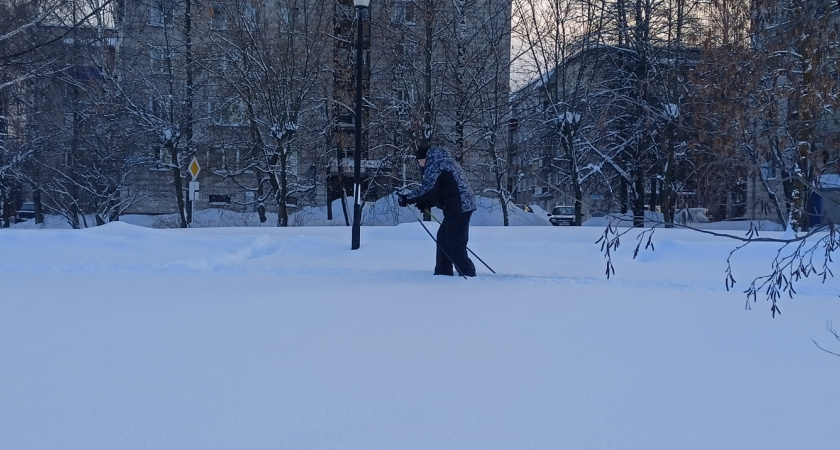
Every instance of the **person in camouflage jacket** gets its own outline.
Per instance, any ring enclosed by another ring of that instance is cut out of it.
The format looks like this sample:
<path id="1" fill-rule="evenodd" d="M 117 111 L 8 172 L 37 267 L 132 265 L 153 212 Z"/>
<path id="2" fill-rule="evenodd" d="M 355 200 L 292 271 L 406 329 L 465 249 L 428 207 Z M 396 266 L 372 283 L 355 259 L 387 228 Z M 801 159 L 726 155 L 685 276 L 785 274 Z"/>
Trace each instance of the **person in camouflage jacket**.
<path id="1" fill-rule="evenodd" d="M 467 253 L 467 247 L 469 236 L 469 226 L 471 215 L 476 209 L 475 196 L 467 181 L 462 169 L 446 149 L 442 147 L 421 148 L 417 151 L 416 158 L 423 171 L 423 178 L 420 186 L 416 189 L 398 196 L 400 207 L 415 204 L 422 210 L 438 207 L 442 210 L 444 216 L 437 233 L 437 243 L 435 275 L 454 275 L 453 265 L 460 275 L 473 277 L 476 273 L 475 267 Z"/>

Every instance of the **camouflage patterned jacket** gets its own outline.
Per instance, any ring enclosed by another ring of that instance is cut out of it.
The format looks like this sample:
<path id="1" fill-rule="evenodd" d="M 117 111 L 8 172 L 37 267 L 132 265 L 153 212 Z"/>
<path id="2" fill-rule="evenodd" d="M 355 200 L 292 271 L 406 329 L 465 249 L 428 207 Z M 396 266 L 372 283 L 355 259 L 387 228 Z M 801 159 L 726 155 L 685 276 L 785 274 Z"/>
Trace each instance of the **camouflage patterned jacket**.
<path id="1" fill-rule="evenodd" d="M 420 208 L 435 206 L 443 210 L 444 216 L 476 210 L 476 203 L 474 194 L 466 180 L 463 170 L 445 148 L 439 147 L 433 147 L 428 150 L 422 183 L 418 188 L 405 194 L 409 203 L 417 203 Z"/>

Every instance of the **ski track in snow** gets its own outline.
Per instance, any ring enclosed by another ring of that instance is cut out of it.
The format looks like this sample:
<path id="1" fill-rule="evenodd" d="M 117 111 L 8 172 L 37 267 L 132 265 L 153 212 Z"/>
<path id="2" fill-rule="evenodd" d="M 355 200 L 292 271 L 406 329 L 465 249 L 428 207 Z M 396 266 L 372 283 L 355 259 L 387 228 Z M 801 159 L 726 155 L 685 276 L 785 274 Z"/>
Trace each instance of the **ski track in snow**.
<path id="1" fill-rule="evenodd" d="M 210 229 L 194 229 L 192 247 L 179 249 L 178 230 L 161 231 L 117 223 L 111 226 L 66 233 L 53 241 L 69 246 L 99 245 L 109 243 L 115 254 L 106 256 L 110 261 L 84 261 L 85 255 L 80 255 L 77 261 L 35 262 L 0 262 L 0 273 L 93 274 L 184 274 L 265 275 L 279 277 L 326 277 L 339 276 L 374 282 L 384 280 L 399 282 L 447 282 L 446 277 L 432 277 L 427 239 L 419 234 L 389 242 L 410 246 L 405 248 L 383 248 L 380 242 L 367 242 L 365 251 L 348 255 L 346 237 L 343 233 L 334 234 L 308 230 L 298 230 L 299 234 L 248 234 L 254 230 L 242 230 L 243 234 L 230 235 Z M 493 259 L 488 259 L 498 273 L 492 274 L 474 257 L 479 276 L 465 281 L 456 275 L 453 279 L 470 283 L 516 283 L 526 285 L 596 286 L 601 285 L 640 289 L 655 287 L 676 291 L 702 291 L 726 293 L 723 271 L 719 280 L 704 279 L 693 281 L 670 279 L 654 274 L 633 277 L 623 272 L 628 261 L 622 261 L 619 266 L 619 275 L 608 278 L 604 275 L 585 276 L 563 273 L 563 266 L 557 266 L 558 273 L 525 274 L 500 268 Z M 687 243 L 668 238 L 659 240 L 656 251 L 642 251 L 632 264 L 645 264 L 684 253 Z M 414 251 L 419 242 L 425 254 L 420 262 L 422 269 L 414 267 L 393 268 L 385 262 L 367 263 L 367 259 L 384 260 L 393 252 Z M 132 254 L 143 253 L 143 248 L 171 242 L 172 251 L 168 254 L 151 256 L 152 261 L 121 263 L 119 259 L 130 259 Z M 0 244 L 30 246 L 36 241 L 34 233 L 13 233 L 0 235 Z M 818 283 L 798 283 L 797 292 L 805 295 L 836 296 L 835 290 Z M 490 248 L 497 245 L 516 246 L 517 235 L 511 234 L 507 242 L 493 242 L 497 233 L 511 231 L 486 228 L 477 233 L 487 232 L 485 243 L 480 236 L 477 242 Z M 591 242 L 579 242 L 569 253 L 573 254 L 583 248 L 598 259 L 597 247 Z M 546 242 L 540 252 L 547 255 L 560 252 L 556 243 Z M 348 263 L 347 258 L 361 255 L 365 265 L 358 267 Z M 747 287 L 736 270 L 736 276 L 741 282 L 731 290 L 737 294 Z M 603 274 L 604 259 L 588 273 Z M 405 230 L 396 228 L 383 230 L 384 234 L 399 233 Z M 747 251 L 769 252 L 773 249 L 755 247 Z M 617 258 L 626 258 L 629 251 L 623 250 Z M 192 251 L 200 254 L 208 254 L 183 258 Z M 119 258 L 120 251 L 128 257 Z"/>
<path id="2" fill-rule="evenodd" d="M 620 278 L 615 276 L 611 278 L 593 276 L 537 275 L 498 272 L 490 274 L 485 267 L 477 265 L 478 277 L 465 279 L 459 276 L 441 277 L 432 275 L 431 269 L 357 269 L 326 267 L 315 265 L 301 265 L 297 266 L 275 265 L 269 262 L 256 266 L 248 263 L 270 255 L 274 255 L 283 248 L 283 242 L 266 243 L 265 239 L 256 239 L 253 245 L 236 251 L 209 257 L 188 259 L 169 262 L 142 264 L 120 264 L 99 262 L 67 264 L 34 264 L 0 265 L 0 273 L 21 273 L 68 274 L 72 273 L 105 275 L 112 274 L 154 274 L 181 275 L 216 273 L 225 275 L 291 277 L 333 277 L 338 276 L 375 282 L 384 280 L 410 282 L 447 282 L 456 280 L 467 283 L 498 284 L 518 283 L 525 285 L 539 284 L 544 285 L 589 286 L 608 285 L 619 287 L 643 289 L 654 287 L 676 291 L 702 291 L 726 293 L 722 275 L 719 283 Z M 824 285 L 806 286 L 799 284 L 796 289 L 798 294 L 837 297 L 837 290 Z M 731 291 L 740 293 L 747 284 L 739 283 Z"/>

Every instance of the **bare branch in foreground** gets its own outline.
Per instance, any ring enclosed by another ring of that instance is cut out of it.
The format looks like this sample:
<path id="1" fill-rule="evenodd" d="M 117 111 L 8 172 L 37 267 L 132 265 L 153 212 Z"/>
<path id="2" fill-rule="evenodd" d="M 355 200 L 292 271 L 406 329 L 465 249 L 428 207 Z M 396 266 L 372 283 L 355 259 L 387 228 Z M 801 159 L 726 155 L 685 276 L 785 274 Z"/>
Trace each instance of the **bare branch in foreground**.
<path id="1" fill-rule="evenodd" d="M 832 321 L 827 321 L 826 328 L 835 338 L 840 343 L 840 334 L 833 326 Z M 816 340 L 812 340 L 817 347 L 821 350 L 827 353 L 831 354 L 835 356 L 840 356 L 840 353 L 835 352 L 827 349 L 819 345 Z"/>
<path id="2" fill-rule="evenodd" d="M 731 259 L 736 253 L 750 244 L 761 242 L 782 244 L 771 262 L 770 270 L 767 274 L 756 277 L 744 291 L 747 297 L 745 308 L 751 309 L 750 299 L 754 304 L 760 295 L 771 302 L 771 313 L 774 317 L 781 312 L 778 301 L 784 295 L 792 299 L 796 293 L 796 283 L 805 278 L 815 276 L 820 278 L 823 284 L 834 275 L 829 266 L 833 261 L 832 255 L 840 248 L 840 234 L 833 224 L 811 230 L 800 235 L 786 236 L 782 238 L 772 237 L 761 237 L 759 229 L 753 224 L 744 236 L 740 236 L 701 229 L 674 223 L 674 227 L 684 228 L 713 236 L 732 239 L 742 243 L 732 250 L 726 260 L 725 285 L 727 291 L 733 288 L 736 282 Z M 621 236 L 634 230 L 638 231 L 637 244 L 633 253 L 634 260 L 638 255 L 644 241 L 644 249 L 655 250 L 652 238 L 656 228 L 665 222 L 654 222 L 652 226 L 645 229 L 629 227 L 620 232 L 611 222 L 596 243 L 601 245 L 601 251 L 607 260 L 607 279 L 616 272 L 611 256 L 619 248 Z"/>

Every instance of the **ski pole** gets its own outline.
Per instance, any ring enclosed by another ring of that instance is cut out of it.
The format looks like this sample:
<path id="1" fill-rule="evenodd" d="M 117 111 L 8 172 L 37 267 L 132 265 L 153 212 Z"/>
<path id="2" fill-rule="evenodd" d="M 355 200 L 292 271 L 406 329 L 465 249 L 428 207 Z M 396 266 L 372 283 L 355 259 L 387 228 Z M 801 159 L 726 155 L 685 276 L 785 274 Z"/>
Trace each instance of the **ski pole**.
<path id="1" fill-rule="evenodd" d="M 415 212 L 415 218 L 421 225 L 427 233 L 430 236 L 444 255 L 454 265 L 456 269 L 459 273 L 464 279 L 469 279 L 460 269 L 454 261 L 449 255 L 443 247 L 439 244 L 437 240 L 430 231 L 425 225 L 419 217 L 418 218 Z"/>
<path id="2" fill-rule="evenodd" d="M 486 267 L 493 273 L 497 273 L 486 263 L 468 247 L 466 249 Z M 441 224 L 441 222 L 429 211 L 428 211 L 430 216 L 439 224 Z"/>

